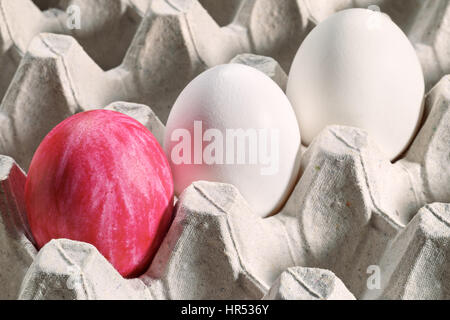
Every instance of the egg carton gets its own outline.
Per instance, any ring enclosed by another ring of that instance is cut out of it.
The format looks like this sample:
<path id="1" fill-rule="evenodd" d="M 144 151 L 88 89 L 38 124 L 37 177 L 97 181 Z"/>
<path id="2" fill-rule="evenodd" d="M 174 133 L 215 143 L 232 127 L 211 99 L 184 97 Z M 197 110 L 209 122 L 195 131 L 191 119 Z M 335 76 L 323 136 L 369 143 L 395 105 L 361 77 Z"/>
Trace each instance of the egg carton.
<path id="1" fill-rule="evenodd" d="M 304 152 L 301 170 L 302 176 L 283 210 L 275 216 L 263 219 L 256 216 L 235 187 L 218 183 L 196 182 L 183 193 L 177 203 L 175 220 L 148 271 L 138 279 L 123 279 L 92 245 L 63 239 L 52 241 L 37 253 L 27 226 L 23 201 L 24 172 L 41 140 L 56 124 L 75 113 L 122 100 L 139 103 L 114 103 L 107 108 L 128 114 L 144 124 L 162 141 L 165 121 L 175 98 L 188 82 L 206 68 L 229 61 L 239 53 L 251 52 L 269 55 L 277 59 L 246 54 L 235 57 L 231 62 L 251 65 L 265 72 L 283 88 L 286 84 L 286 74 L 296 50 L 309 31 L 334 11 L 350 7 L 377 4 L 397 22 L 413 41 L 421 58 L 429 87 L 447 72 L 446 61 L 450 59 L 447 46 L 449 1 L 275 1 L 271 0 L 233 1 L 231 6 L 222 7 L 224 1 L 157 0 L 148 2 L 149 7 L 120 66 L 105 72 L 72 36 L 45 33 L 34 36 L 20 63 L 0 108 L 0 155 L 1 186 L 0 213 L 0 298 L 7 299 L 111 299 L 303 299 L 450 298 L 449 263 L 449 203 L 450 80 L 447 75 L 427 94 L 425 120 L 415 141 L 399 162 L 390 164 L 363 130 L 336 126 L 326 128 Z M 5 29 L 10 31 L 14 14 L 4 9 L 9 0 L 0 1 L 0 14 L 9 19 L 0 20 L 1 61 L 5 54 Z M 58 1 L 39 1 L 42 8 Z M 371 269 L 379 273 L 379 279 L 370 274 Z"/>

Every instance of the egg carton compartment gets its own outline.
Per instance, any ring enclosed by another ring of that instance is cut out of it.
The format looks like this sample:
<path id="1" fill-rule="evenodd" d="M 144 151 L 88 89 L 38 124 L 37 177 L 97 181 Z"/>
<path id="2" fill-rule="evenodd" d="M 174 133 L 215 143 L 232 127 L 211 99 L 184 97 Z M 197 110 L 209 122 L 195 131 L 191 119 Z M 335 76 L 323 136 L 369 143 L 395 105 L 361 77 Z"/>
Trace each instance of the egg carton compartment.
<path id="1" fill-rule="evenodd" d="M 368 299 L 450 299 L 450 247 L 450 190 L 449 148 L 450 136 L 450 80 L 446 64 L 450 59 L 448 39 L 449 1 L 275 1 L 271 0 L 233 1 L 232 8 L 222 11 L 223 2 L 184 0 L 148 1 L 149 7 L 120 66 L 105 72 L 72 36 L 41 33 L 32 38 L 0 107 L 0 154 L 5 154 L 0 159 L 0 299 Z M 426 97 L 424 120 L 418 135 L 402 159 L 393 164 L 384 156 L 364 131 L 353 128 L 334 126 L 326 128 L 303 153 L 301 177 L 283 210 L 276 215 L 265 219 L 256 216 L 235 187 L 221 183 L 197 182 L 186 189 L 177 202 L 175 220 L 148 271 L 138 279 L 124 279 L 94 247 L 85 243 L 61 239 L 52 241 L 37 253 L 27 225 L 23 199 L 25 172 L 37 147 L 47 133 L 58 123 L 73 114 L 117 101 L 134 101 L 113 103 L 107 108 L 130 115 L 148 127 L 162 144 L 165 120 L 176 97 L 188 82 L 205 69 L 229 61 L 251 65 L 266 73 L 284 89 L 287 79 L 285 74 L 301 41 L 315 25 L 337 10 L 353 7 L 365 7 L 376 3 L 397 22 L 414 43 L 422 63 L 429 88 L 440 79 Z M 369 269 L 374 266 L 380 268 L 380 286 L 368 289 Z M 11 24 L 6 19 L 0 21 L 0 30 L 11 29 Z M 4 4 L 14 1 L 2 0 L 0 13 L 5 17 Z M 56 1 L 40 1 L 44 9 Z M 269 55 L 273 58 L 248 54 L 238 55 L 250 52 Z"/>
<path id="2" fill-rule="evenodd" d="M 34 36 L 44 32 L 72 35 L 96 63 L 105 70 L 111 69 L 121 64 L 122 60 L 145 13 L 149 2 L 148 0 L 113 0 L 99 1 L 77 0 L 34 1 L 28 0 L 1 0 L 0 5 L 0 68 L 2 72 L 0 76 L 0 101 L 4 95 Z M 73 10 L 79 10 L 80 14 L 79 18 L 74 16 L 78 11 Z M 75 25 L 74 22 L 79 22 L 79 26 Z"/>

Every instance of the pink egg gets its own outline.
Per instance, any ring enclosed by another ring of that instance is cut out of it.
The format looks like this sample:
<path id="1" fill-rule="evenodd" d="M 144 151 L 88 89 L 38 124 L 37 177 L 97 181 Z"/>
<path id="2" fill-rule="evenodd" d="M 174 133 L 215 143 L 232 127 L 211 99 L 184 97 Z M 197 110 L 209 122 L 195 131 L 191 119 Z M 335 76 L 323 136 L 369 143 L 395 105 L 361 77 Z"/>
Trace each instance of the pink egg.
<path id="1" fill-rule="evenodd" d="M 53 239 L 63 238 L 90 243 L 98 249 L 123 276 L 130 277 L 137 276 L 146 271 L 172 221 L 173 199 L 173 182 L 169 164 L 161 147 L 149 130 L 135 120 L 125 115 L 114 111 L 97 110 L 78 114 L 67 119 L 52 130 L 43 141 L 34 155 L 27 178 L 25 194 L 28 219 L 35 241 L 40 248 Z"/>

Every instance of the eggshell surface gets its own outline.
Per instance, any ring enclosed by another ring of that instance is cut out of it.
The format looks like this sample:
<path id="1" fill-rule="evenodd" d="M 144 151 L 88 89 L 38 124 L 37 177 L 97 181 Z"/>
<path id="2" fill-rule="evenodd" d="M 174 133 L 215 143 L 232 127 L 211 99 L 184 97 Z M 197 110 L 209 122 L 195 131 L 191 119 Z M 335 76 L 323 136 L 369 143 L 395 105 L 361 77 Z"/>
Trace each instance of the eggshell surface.
<path id="1" fill-rule="evenodd" d="M 71 117 L 61 123 L 46 136 L 34 155 L 27 178 L 25 194 L 28 220 L 33 235 L 39 249 L 52 239 L 63 238 L 90 243 L 96 247 L 124 277 L 133 277 L 139 275 L 145 271 L 158 248 L 171 222 L 173 203 L 173 182 L 169 165 L 161 146 L 149 131 L 137 121 L 125 115 L 112 111 L 99 110 L 81 113 Z"/>
<path id="2" fill-rule="evenodd" d="M 180 193 L 193 182 L 201 180 L 228 183 L 237 187 L 255 213 L 262 217 L 275 213 L 285 201 L 295 182 L 299 171 L 300 134 L 294 111 L 283 91 L 268 76 L 253 68 L 238 64 L 229 64 L 215 67 L 206 71 L 193 80 L 178 97 L 172 109 L 167 123 L 164 147 L 172 169 L 176 195 Z"/>
<path id="3" fill-rule="evenodd" d="M 290 71 L 287 90 L 287 95 L 293 106 L 297 116 L 304 144 L 309 145 L 317 134 L 328 125 L 344 125 L 365 129 L 376 142 L 381 150 L 391 159 L 398 157 L 407 147 L 414 135 L 423 113 L 424 79 L 420 63 L 413 47 L 405 35 L 386 14 L 365 9 L 349 9 L 337 13 L 318 25 L 305 39 L 297 53 Z"/>

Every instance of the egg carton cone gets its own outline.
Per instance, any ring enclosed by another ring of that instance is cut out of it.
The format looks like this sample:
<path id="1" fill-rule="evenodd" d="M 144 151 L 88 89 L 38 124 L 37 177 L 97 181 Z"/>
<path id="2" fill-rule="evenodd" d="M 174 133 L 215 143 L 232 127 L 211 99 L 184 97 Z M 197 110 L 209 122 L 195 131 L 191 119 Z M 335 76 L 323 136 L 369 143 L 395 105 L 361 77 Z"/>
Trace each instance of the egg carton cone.
<path id="1" fill-rule="evenodd" d="M 0 159 L 0 269 L 0 299 L 16 299 L 23 278 L 38 252 L 32 242 L 32 237 L 28 227 L 26 213 L 24 205 L 24 190 L 26 177 L 24 173 L 11 158 L 2 156 Z"/>
<path id="2" fill-rule="evenodd" d="M 365 299 L 449 299 L 450 285 L 448 280 L 450 263 L 450 204 L 436 203 L 423 207 L 402 232 L 392 242 L 380 261 L 380 265 L 384 271 L 385 275 L 382 279 L 381 289 L 366 292 Z M 401 282 L 402 286 L 394 285 Z"/>
<path id="3" fill-rule="evenodd" d="M 226 7 L 223 1 L 159 0 L 138 2 L 116 1 L 140 17 L 141 8 L 149 6 L 119 66 L 108 71 L 101 59 L 103 46 L 93 40 L 92 49 L 85 45 L 77 32 L 88 32 L 95 39 L 96 30 L 110 30 L 93 16 L 85 21 L 94 25 L 92 32 L 82 29 L 73 33 L 41 28 L 28 28 L 36 19 L 22 19 L 28 8 L 47 22 L 66 13 L 51 9 L 41 12 L 29 0 L 18 10 L 13 1 L 3 0 L 0 4 L 0 65 L 15 76 L 0 83 L 8 88 L 0 107 L 0 155 L 1 191 L 0 208 L 0 299 L 304 299 L 308 298 L 331 299 L 380 299 L 450 299 L 448 214 L 450 171 L 450 76 L 442 76 L 449 72 L 448 33 L 449 1 L 387 1 L 263 0 L 229 1 Z M 130 115 L 145 125 L 162 142 L 165 121 L 173 103 L 184 86 L 203 70 L 221 63 L 243 63 L 262 70 L 284 89 L 290 64 L 300 43 L 315 25 L 339 9 L 377 5 L 401 26 L 416 47 L 431 91 L 426 98 L 424 119 L 418 134 L 407 152 L 393 165 L 364 131 L 348 127 L 334 126 L 326 128 L 303 153 L 301 177 L 284 208 L 277 215 L 264 219 L 256 216 L 235 186 L 208 182 L 196 182 L 186 189 L 177 202 L 175 219 L 148 271 L 138 279 L 123 279 L 93 246 L 64 239 L 51 241 L 37 253 L 27 225 L 23 197 L 26 170 L 39 143 L 56 124 L 78 112 L 105 107 Z M 36 1 L 43 10 L 52 6 L 67 8 L 69 1 Z M 70 1 L 93 8 L 97 4 L 80 1 Z M 23 50 L 19 52 L 17 43 L 23 43 Z"/>
<path id="4" fill-rule="evenodd" d="M 151 109 L 151 108 L 145 105 L 123 102 L 116 102 L 111 104 L 104 109 L 122 113 L 127 115 L 133 118 L 150 130 L 160 144 L 163 145 L 164 139 L 165 126 Z"/>
<path id="5" fill-rule="evenodd" d="M 147 287 L 139 279 L 129 280 L 123 279 L 110 263 L 90 244 L 63 239 L 51 241 L 39 251 L 24 278 L 20 292 L 19 299 L 26 300 L 38 299 L 55 300 L 146 300 L 150 298 Z"/>
<path id="6" fill-rule="evenodd" d="M 262 298 L 265 300 L 355 300 L 355 297 L 350 293 L 341 280 L 336 277 L 331 271 L 319 269 L 296 267 L 292 267 L 283 272 L 275 282 L 267 294 Z"/>

